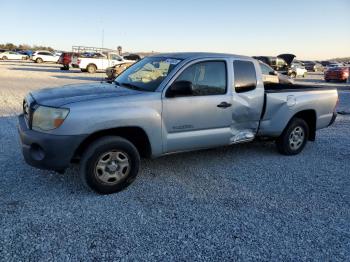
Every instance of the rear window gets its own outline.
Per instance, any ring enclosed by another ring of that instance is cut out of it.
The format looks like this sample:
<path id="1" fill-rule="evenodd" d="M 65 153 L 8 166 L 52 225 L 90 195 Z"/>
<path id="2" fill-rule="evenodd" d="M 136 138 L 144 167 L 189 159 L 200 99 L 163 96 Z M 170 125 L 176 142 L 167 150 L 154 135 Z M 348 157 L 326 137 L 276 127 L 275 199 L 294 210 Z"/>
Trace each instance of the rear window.
<path id="1" fill-rule="evenodd" d="M 253 63 L 249 61 L 245 61 L 237 60 L 233 62 L 234 68 L 234 79 L 235 91 L 238 93 L 247 92 L 255 89 L 256 87 L 256 81 L 257 83 L 255 67 Z"/>
<path id="2" fill-rule="evenodd" d="M 270 67 L 262 63 L 259 63 L 262 73 L 262 74 L 267 75 L 271 74 L 269 73 L 275 71 Z"/>

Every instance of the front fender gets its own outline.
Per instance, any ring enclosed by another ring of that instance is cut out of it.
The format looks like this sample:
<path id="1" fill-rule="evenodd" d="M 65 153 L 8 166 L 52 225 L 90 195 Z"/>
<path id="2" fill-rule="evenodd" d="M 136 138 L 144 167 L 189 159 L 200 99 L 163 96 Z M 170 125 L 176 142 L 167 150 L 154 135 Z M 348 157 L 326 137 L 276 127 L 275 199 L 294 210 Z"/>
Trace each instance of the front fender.
<path id="1" fill-rule="evenodd" d="M 152 155 L 158 156 L 162 153 L 161 114 L 161 100 L 156 100 L 148 101 L 146 100 L 142 102 L 135 101 L 124 103 L 111 103 L 107 101 L 97 103 L 93 105 L 89 106 L 88 103 L 77 103 L 70 107 L 70 112 L 67 118 L 62 125 L 62 126 L 51 132 L 57 135 L 80 135 L 84 134 L 89 135 L 101 131 L 121 127 L 138 127 L 144 130 L 148 137 L 152 150 Z"/>

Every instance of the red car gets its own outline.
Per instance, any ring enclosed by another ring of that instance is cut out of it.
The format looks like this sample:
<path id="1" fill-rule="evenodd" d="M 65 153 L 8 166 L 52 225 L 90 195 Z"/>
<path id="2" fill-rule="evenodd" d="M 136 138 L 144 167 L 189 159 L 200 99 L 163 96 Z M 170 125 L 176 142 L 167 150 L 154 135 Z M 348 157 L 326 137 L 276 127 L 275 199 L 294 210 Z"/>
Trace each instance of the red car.
<path id="1" fill-rule="evenodd" d="M 328 82 L 332 80 L 334 80 L 342 82 L 347 82 L 347 81 L 349 77 L 349 67 L 331 67 L 333 68 L 328 68 L 324 73 L 324 78 L 326 82 Z"/>

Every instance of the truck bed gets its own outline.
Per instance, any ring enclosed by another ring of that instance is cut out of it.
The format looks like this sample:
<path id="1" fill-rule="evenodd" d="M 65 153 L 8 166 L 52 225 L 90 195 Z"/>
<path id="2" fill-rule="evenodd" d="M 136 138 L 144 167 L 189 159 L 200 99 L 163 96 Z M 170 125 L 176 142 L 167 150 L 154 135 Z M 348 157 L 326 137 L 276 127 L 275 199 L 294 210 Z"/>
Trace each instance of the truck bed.
<path id="1" fill-rule="evenodd" d="M 269 136 L 278 137 L 287 125 L 288 121 L 301 112 L 307 112 L 312 115 L 313 115 L 316 121 L 316 129 L 327 127 L 331 122 L 337 102 L 338 96 L 336 88 L 320 87 L 316 86 L 300 85 L 297 84 L 293 85 L 272 83 L 264 85 L 265 89 L 265 101 L 260 124 L 260 128 L 258 134 L 261 136 Z"/>

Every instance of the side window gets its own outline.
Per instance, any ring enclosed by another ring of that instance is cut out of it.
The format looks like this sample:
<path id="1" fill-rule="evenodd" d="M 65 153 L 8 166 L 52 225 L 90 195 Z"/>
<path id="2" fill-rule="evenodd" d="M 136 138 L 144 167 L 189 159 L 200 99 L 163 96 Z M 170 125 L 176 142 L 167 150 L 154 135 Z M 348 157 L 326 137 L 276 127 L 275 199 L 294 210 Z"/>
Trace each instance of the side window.
<path id="1" fill-rule="evenodd" d="M 261 63 L 259 63 L 261 68 L 262 74 L 267 75 L 271 74 L 269 73 L 274 71 L 273 70 L 273 69 L 266 65 Z"/>
<path id="2" fill-rule="evenodd" d="M 261 73 L 264 75 L 268 75 L 269 74 L 269 70 L 268 67 L 261 63 L 259 63 L 261 69 Z"/>
<path id="3" fill-rule="evenodd" d="M 255 68 L 253 63 L 248 61 L 243 61 L 237 60 L 233 62 L 234 68 L 234 80 L 235 90 L 238 94 L 239 93 L 250 91 L 255 89 L 257 80 L 256 79 L 256 73 Z"/>
<path id="4" fill-rule="evenodd" d="M 117 61 L 121 60 L 121 57 L 115 54 L 111 54 L 110 56 L 111 60 L 119 60 Z"/>
<path id="5" fill-rule="evenodd" d="M 192 83 L 192 96 L 200 96 L 224 94 L 226 94 L 227 76 L 226 63 L 223 61 L 209 61 L 207 62 L 201 62 L 190 66 L 183 71 L 176 81 L 188 81 Z"/>

